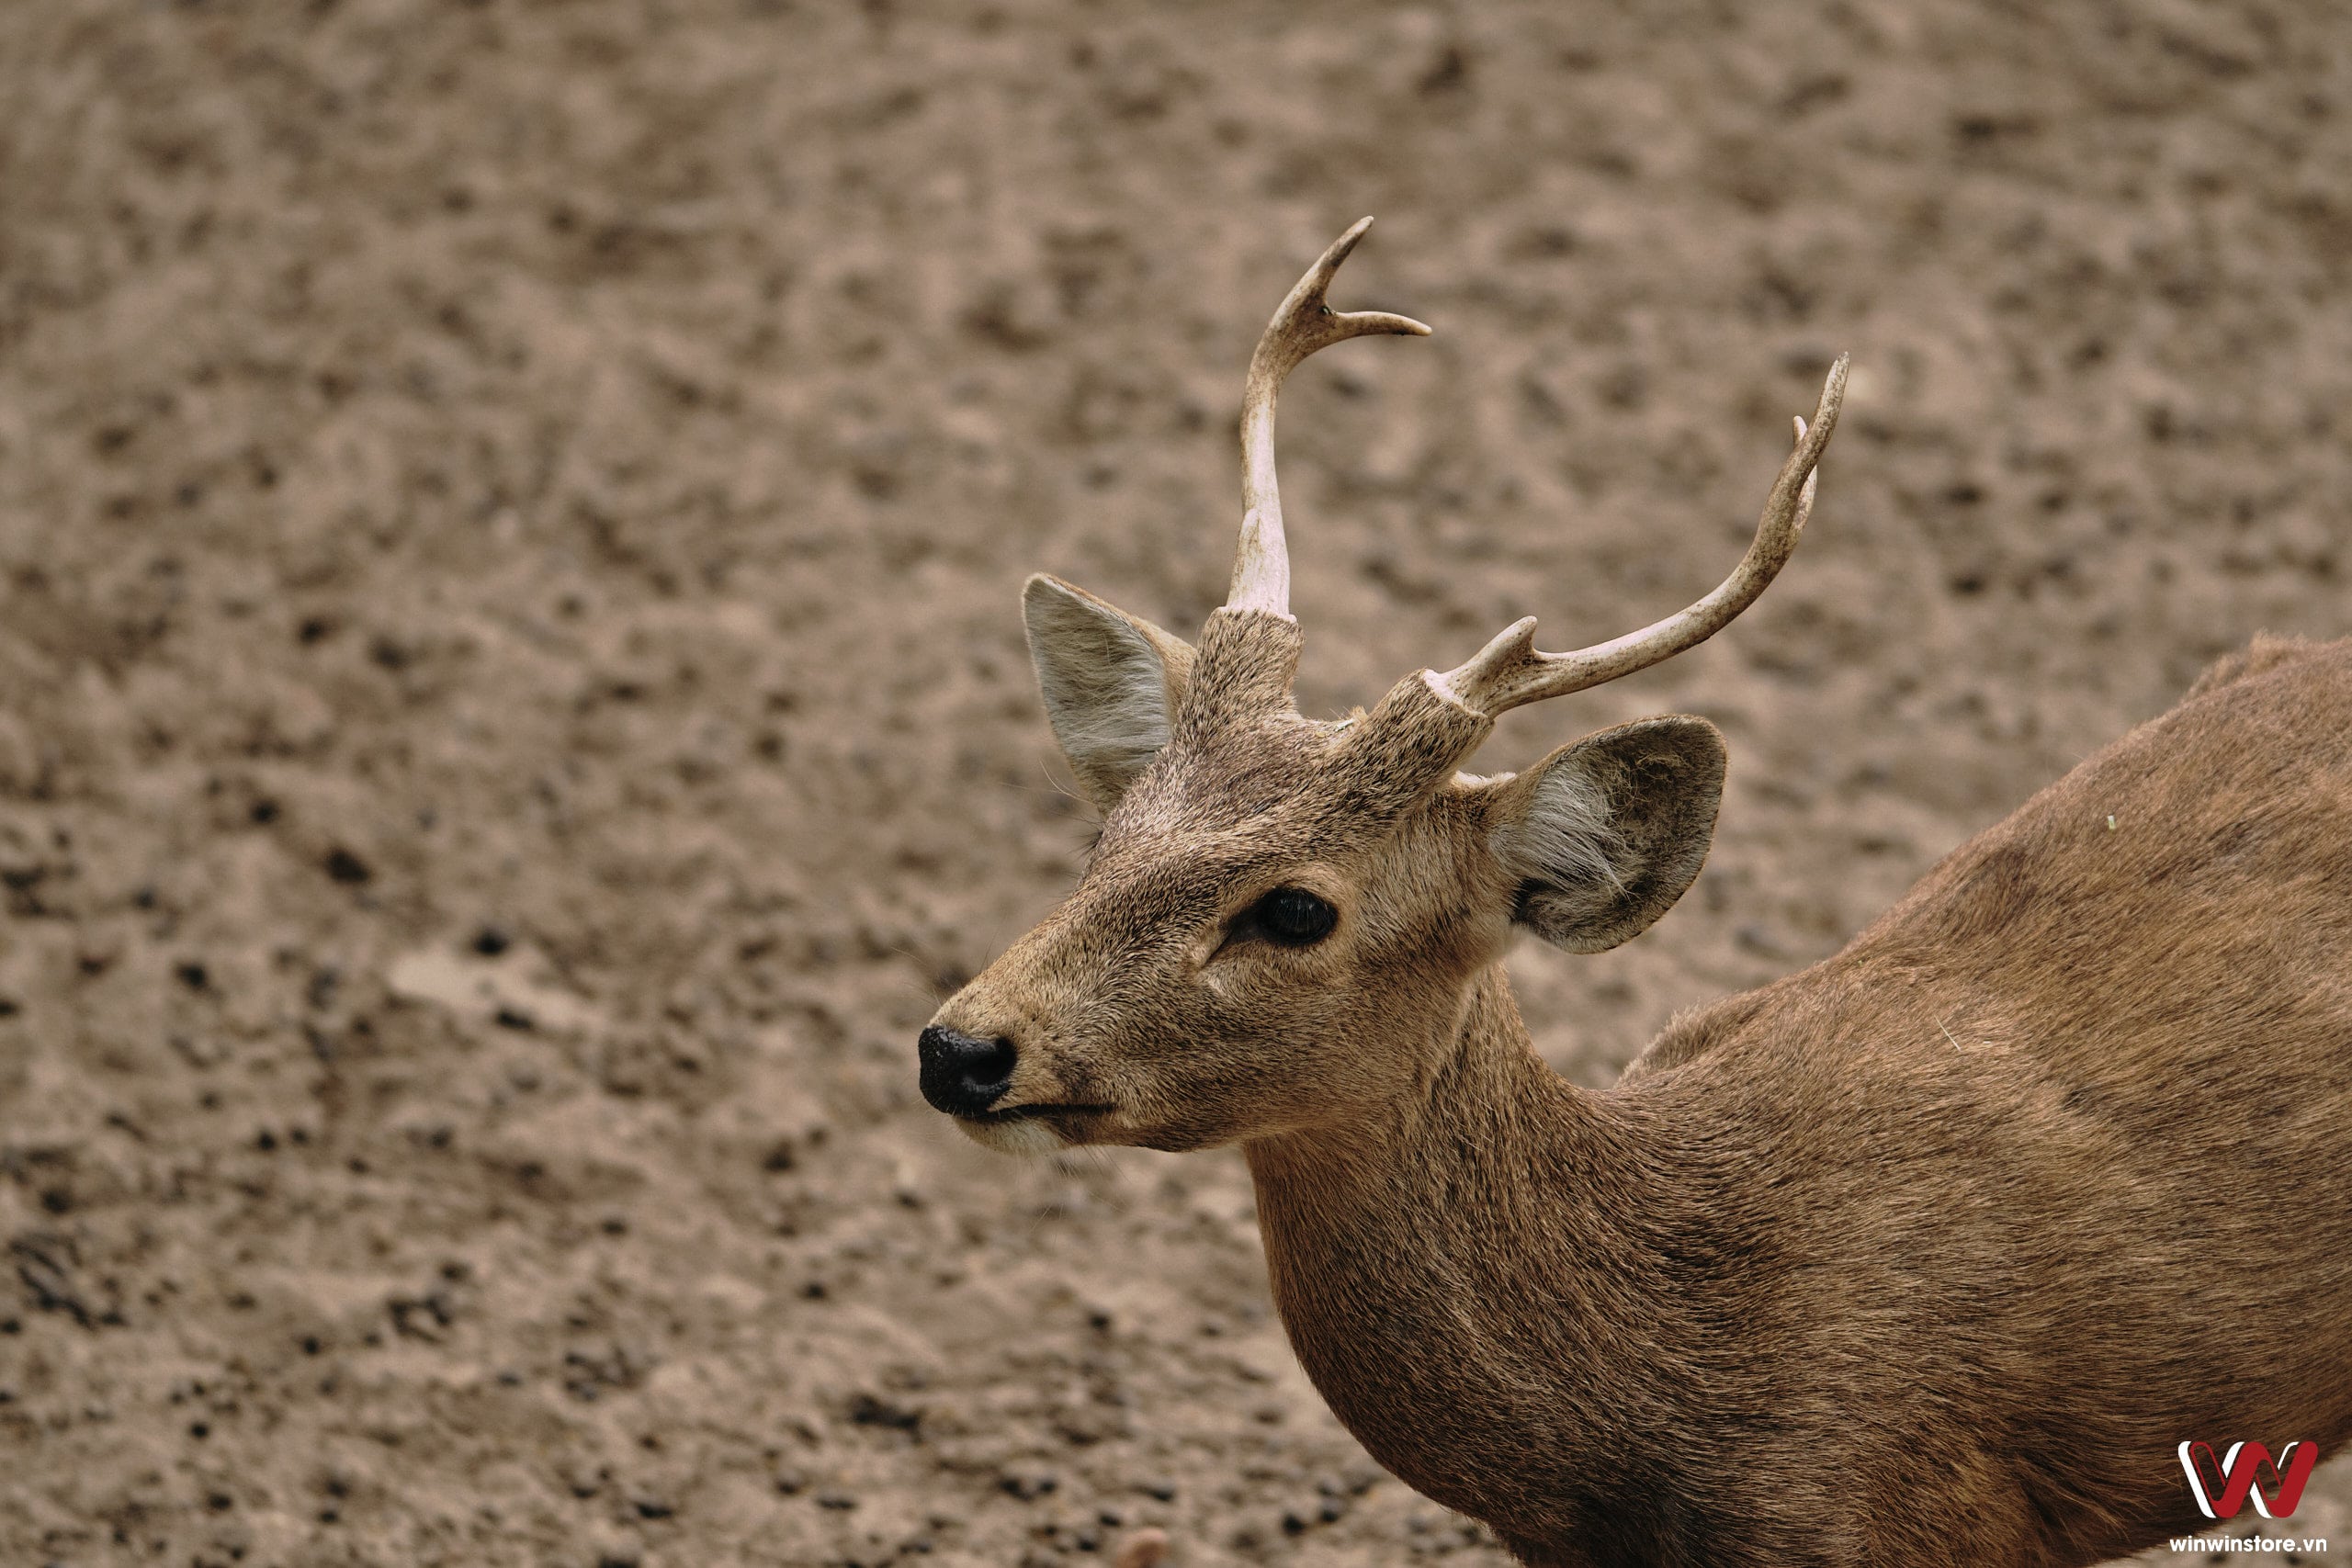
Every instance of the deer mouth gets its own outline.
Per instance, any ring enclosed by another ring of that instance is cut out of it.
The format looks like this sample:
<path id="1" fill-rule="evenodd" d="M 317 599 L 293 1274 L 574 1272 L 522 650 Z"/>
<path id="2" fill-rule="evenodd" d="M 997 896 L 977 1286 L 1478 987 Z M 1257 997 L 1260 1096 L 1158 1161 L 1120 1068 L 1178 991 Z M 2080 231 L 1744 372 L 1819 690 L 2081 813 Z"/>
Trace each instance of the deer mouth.
<path id="1" fill-rule="evenodd" d="M 1052 1102 L 1025 1104 L 997 1111 L 985 1111 L 961 1119 L 982 1125 L 1001 1125 L 1048 1117 L 1066 1115 L 1097 1114 L 1109 1111 L 1114 1108 L 1106 1103 Z"/>

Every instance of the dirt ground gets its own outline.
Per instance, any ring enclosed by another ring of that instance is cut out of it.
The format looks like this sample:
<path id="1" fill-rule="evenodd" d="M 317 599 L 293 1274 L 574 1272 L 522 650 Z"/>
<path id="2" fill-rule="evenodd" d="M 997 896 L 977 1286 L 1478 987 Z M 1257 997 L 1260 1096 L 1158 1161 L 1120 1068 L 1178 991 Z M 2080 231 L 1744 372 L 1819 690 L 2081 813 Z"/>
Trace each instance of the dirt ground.
<path id="1" fill-rule="evenodd" d="M 700 1568 L 705 1564 L 1082 1563 L 1151 1524 L 1176 1538 L 1175 1568 L 1504 1562 L 1490 1540 L 1372 1467 L 1304 1382 L 1270 1314 L 1247 1180 L 1232 1153 L 1004 1161 L 956 1137 L 915 1093 L 913 1032 L 1074 877 L 1090 826 L 1057 778 L 1020 639 L 1018 583 L 1048 569 L 1181 629 L 1221 599 L 1239 505 L 1231 421 L 1255 333 L 1305 263 L 1361 212 L 1382 218 L 1335 296 L 1431 321 L 1436 337 L 1346 344 L 1299 375 L 1282 428 L 1310 711 L 1340 710 L 1535 612 L 1554 646 L 1607 637 L 1690 600 L 1726 570 L 1833 353 L 1860 367 L 1804 549 L 1757 611 L 1670 667 L 1510 719 L 1485 760 L 1511 767 L 1580 730 L 1665 709 L 1713 717 L 1735 755 L 1713 862 L 1680 908 L 1618 953 L 1513 957 L 1526 1015 L 1564 1073 L 1604 1083 L 1673 1010 L 1826 955 L 1949 849 L 2178 692 L 2253 631 L 2352 632 L 2352 54 L 2340 17 L 2288 0 L 1426 6 L 335 0 L 275 4 L 32 0 L 0 8 L 0 1562 Z M 2295 1526 L 2352 1549 L 2352 1468 L 2324 1470 Z"/>

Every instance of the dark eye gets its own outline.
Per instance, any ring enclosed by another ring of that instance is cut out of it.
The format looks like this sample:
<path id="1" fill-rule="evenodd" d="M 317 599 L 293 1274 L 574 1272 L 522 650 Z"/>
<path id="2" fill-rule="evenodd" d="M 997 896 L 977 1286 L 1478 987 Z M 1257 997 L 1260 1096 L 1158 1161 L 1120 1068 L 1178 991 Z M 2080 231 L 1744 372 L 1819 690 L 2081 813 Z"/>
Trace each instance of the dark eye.
<path id="1" fill-rule="evenodd" d="M 1265 896 L 1251 907 L 1244 922 L 1269 940 L 1282 945 L 1298 947 L 1318 942 L 1331 931 L 1337 922 L 1337 911 L 1329 903 L 1312 893 L 1297 887 L 1281 887 Z"/>

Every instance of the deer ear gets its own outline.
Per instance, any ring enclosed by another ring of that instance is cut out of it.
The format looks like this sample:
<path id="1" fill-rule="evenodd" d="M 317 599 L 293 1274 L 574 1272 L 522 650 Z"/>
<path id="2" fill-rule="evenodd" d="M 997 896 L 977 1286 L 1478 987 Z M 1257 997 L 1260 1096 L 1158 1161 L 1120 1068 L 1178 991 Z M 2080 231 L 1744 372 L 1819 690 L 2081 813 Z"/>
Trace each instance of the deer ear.
<path id="1" fill-rule="evenodd" d="M 1513 919 L 1545 940 L 1569 952 L 1594 953 L 1615 947 L 1646 929 L 1685 893 L 1704 863 L 1720 802 L 1727 752 L 1719 730 L 1701 718 L 1669 715 L 1605 730 L 1555 751 L 1533 769 L 1497 784 L 1488 815 L 1490 850 L 1515 886 Z"/>
<path id="2" fill-rule="evenodd" d="M 1171 718 L 1189 678 L 1194 650 L 1182 639 L 1061 581 L 1042 574 L 1031 577 L 1024 587 L 1023 608 L 1028 641 L 1049 723 L 1077 780 L 1098 807 L 1107 813 L 1170 738 Z"/>

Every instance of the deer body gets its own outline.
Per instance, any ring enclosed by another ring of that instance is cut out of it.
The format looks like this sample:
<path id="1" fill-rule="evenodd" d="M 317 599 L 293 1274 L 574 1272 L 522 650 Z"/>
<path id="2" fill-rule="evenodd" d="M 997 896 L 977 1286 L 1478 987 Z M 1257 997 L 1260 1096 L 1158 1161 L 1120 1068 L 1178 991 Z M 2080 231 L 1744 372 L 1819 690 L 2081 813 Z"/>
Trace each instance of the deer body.
<path id="1" fill-rule="evenodd" d="M 2173 1454 L 2196 1433 L 2295 1435 L 2333 1450 L 2352 1429 L 2352 643 L 2259 648 L 2257 672 L 2219 682 L 2081 767 L 1947 861 L 1841 954 L 1679 1021 L 1606 1093 L 1575 1089 L 1536 1057 L 1497 966 L 1472 985 L 1447 1068 L 1396 1122 L 1248 1144 L 1277 1303 L 1304 1365 L 1360 1441 L 1418 1490 L 1483 1519 L 1531 1563 L 2071 1563 L 2096 1562 L 2200 1526 Z"/>
<path id="2" fill-rule="evenodd" d="M 1274 389 L 1306 354 L 1355 334 L 1427 331 L 1399 316 L 1333 314 L 1322 297 L 1359 224 L 1292 291 L 1253 358 L 1243 424 L 1248 510 L 1232 595 L 1193 645 L 1050 578 L 1030 581 L 1027 625 L 1049 718 L 1104 829 L 1071 897 L 945 1004 L 920 1043 L 922 1092 L 973 1138 L 1012 1153 L 1110 1142 L 1180 1150 L 1238 1142 L 1252 1170 L 1276 1303 L 1303 1365 L 1373 1455 L 1537 1564 L 2086 1564 L 2199 1523 L 2173 1456 L 2183 1440 L 2344 1443 L 2352 1423 L 2352 645 L 2264 642 L 1949 859 L 1839 955 L 1673 1023 L 1609 1092 L 1577 1089 L 1544 1066 L 1516 1013 L 1498 959 L 1517 931 L 1577 952 L 1616 946 L 1658 918 L 1698 874 L 1721 794 L 1723 741 L 1702 719 L 1665 716 L 1589 736 L 1515 777 L 1457 773 L 1504 710 L 1637 670 L 1712 634 L 1762 592 L 1798 540 L 1844 385 L 1841 360 L 1775 484 L 1747 558 L 1714 593 L 1641 632 L 1566 656 L 1537 652 L 1523 620 L 1455 671 L 1407 677 L 1370 711 L 1333 724 L 1301 717 L 1288 697 L 1298 652 L 1272 457 Z"/>

